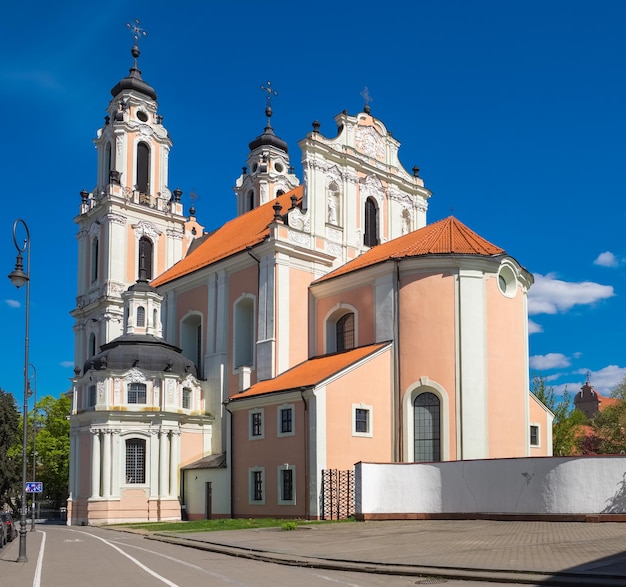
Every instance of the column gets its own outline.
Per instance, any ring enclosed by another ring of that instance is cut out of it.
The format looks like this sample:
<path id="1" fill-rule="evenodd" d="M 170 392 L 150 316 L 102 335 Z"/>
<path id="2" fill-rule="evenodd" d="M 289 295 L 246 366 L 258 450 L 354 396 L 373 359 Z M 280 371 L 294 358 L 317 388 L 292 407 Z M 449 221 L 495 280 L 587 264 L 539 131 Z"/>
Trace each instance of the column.
<path id="1" fill-rule="evenodd" d="M 169 433 L 167 430 L 161 430 L 159 434 L 159 497 L 167 497 L 169 493 Z"/>
<path id="2" fill-rule="evenodd" d="M 105 430 L 103 434 L 102 469 L 102 494 L 104 498 L 110 498 L 111 494 L 111 430 Z"/>
<path id="3" fill-rule="evenodd" d="M 180 460 L 180 442 L 181 430 L 173 430 L 171 434 L 170 457 L 170 474 L 169 495 L 176 498 L 178 494 L 178 471 Z"/>
<path id="4" fill-rule="evenodd" d="M 77 434 L 76 430 L 70 430 L 70 448 L 69 471 L 69 498 L 70 500 L 74 499 L 77 494 L 75 489 L 76 483 L 76 462 L 77 438 Z"/>
<path id="5" fill-rule="evenodd" d="M 101 464 L 100 461 L 101 454 L 100 443 L 100 430 L 96 429 L 90 430 L 92 434 L 91 457 L 91 498 L 96 498 L 100 497 Z"/>
<path id="6" fill-rule="evenodd" d="M 112 435 L 112 459 L 111 476 L 111 493 L 112 497 L 120 497 L 120 437 L 121 429 L 115 429 L 111 431 Z"/>

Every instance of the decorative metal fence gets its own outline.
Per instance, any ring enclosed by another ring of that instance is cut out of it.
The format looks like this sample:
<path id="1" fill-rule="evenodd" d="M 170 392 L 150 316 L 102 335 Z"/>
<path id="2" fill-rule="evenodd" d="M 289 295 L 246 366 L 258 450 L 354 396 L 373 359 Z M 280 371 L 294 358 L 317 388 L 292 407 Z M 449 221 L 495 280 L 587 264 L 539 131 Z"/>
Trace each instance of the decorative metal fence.
<path id="1" fill-rule="evenodd" d="M 321 502 L 320 507 L 321 518 L 325 520 L 333 520 L 347 518 L 354 514 L 354 470 L 342 470 L 332 469 L 330 470 L 322 470 L 322 487 L 320 498 Z"/>

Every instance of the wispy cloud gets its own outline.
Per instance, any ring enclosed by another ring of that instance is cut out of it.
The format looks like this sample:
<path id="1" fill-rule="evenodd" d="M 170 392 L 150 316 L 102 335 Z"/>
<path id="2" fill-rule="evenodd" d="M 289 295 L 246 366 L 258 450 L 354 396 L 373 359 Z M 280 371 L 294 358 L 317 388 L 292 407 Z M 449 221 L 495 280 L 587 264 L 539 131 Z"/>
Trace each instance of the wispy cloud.
<path id="1" fill-rule="evenodd" d="M 74 361 L 62 361 L 60 364 L 60 366 L 65 368 L 69 368 L 74 366 Z"/>
<path id="2" fill-rule="evenodd" d="M 529 335 L 532 334 L 539 333 L 543 332 L 543 327 L 539 324 L 535 322 L 532 320 L 528 320 L 528 331 Z"/>
<path id="3" fill-rule="evenodd" d="M 614 268 L 619 266 L 619 260 L 611 251 L 607 251 L 602 253 L 592 262 L 596 265 L 605 267 Z"/>
<path id="4" fill-rule="evenodd" d="M 545 355 L 537 355 L 529 357 L 529 364 L 532 369 L 540 370 L 544 370 L 567 367 L 571 364 L 568 358 L 564 354 L 558 353 L 549 353 Z"/>
<path id="5" fill-rule="evenodd" d="M 554 272 L 546 275 L 534 274 L 535 282 L 529 291 L 529 306 L 528 310 L 530 315 L 543 314 L 554 314 L 566 312 L 576 305 L 588 305 L 615 296 L 613 287 L 587 281 L 581 282 L 568 282 L 556 279 Z"/>
<path id="6" fill-rule="evenodd" d="M 10 307 L 13 308 L 17 308 L 21 307 L 21 303 L 17 300 L 9 299 L 5 299 L 5 303 Z"/>
<path id="7" fill-rule="evenodd" d="M 587 379 L 594 388 L 604 396 L 609 396 L 612 389 L 626 377 L 626 367 L 620 367 L 616 365 L 609 365 L 597 371 L 593 371 L 589 369 L 579 369 L 574 372 L 580 375 L 580 379 L 566 383 L 562 383 L 554 386 L 555 391 L 558 395 L 562 395 L 566 388 L 571 395 L 576 394 L 580 389 Z"/>
<path id="8" fill-rule="evenodd" d="M 58 78 L 52 71 L 34 70 L 25 69 L 23 70 L 0 70 L 0 82 L 5 91 L 24 92 L 34 92 L 40 94 L 66 95 L 67 90 Z"/>

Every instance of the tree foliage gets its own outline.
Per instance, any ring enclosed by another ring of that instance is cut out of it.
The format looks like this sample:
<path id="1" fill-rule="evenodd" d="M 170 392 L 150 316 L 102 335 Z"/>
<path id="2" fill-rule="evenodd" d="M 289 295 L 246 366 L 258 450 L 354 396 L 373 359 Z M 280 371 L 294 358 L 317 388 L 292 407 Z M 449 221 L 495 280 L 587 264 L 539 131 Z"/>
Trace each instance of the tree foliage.
<path id="1" fill-rule="evenodd" d="M 590 439 L 590 443 L 592 451 L 597 454 L 613 454 L 626 453 L 626 377 L 611 390 L 611 397 L 615 398 L 619 400 L 616 404 L 605 407 L 595 416 L 592 425 L 593 434 Z"/>
<path id="2" fill-rule="evenodd" d="M 19 437 L 20 429 L 20 418 L 15 401 L 14 396 L 0 389 L 0 509 L 5 503 L 9 503 L 16 493 L 19 488 L 18 482 L 19 478 L 19 467 L 21 464 L 21 458 L 19 463 L 14 460 L 12 449 Z"/>
<path id="3" fill-rule="evenodd" d="M 531 392 L 554 413 L 554 417 L 552 435 L 554 456 L 567 456 L 581 453 L 584 439 L 584 427 L 587 422 L 585 415 L 574 407 L 572 397 L 566 389 L 561 399 L 559 401 L 552 386 L 548 386 L 545 377 L 541 375 L 534 375 L 531 384 Z"/>

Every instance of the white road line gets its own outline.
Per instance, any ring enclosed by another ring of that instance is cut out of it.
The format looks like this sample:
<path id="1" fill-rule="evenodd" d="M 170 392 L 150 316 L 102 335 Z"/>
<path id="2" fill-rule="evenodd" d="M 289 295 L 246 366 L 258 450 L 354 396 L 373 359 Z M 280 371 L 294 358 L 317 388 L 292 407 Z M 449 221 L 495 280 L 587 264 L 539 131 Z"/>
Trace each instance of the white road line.
<path id="1" fill-rule="evenodd" d="M 130 560 L 135 564 L 152 576 L 164 583 L 170 587 L 179 587 L 177 584 L 170 581 L 157 573 L 130 555 L 126 553 L 121 549 L 114 544 L 96 535 L 81 531 L 74 530 L 70 530 L 71 532 L 75 532 L 83 534 L 97 539 L 103 542 L 111 547 Z"/>
<path id="2" fill-rule="evenodd" d="M 42 533 L 42 539 L 37 560 L 36 568 L 33 583 L 33 587 L 40 587 L 41 581 L 42 566 L 46 540 L 46 531 L 37 531 Z"/>

